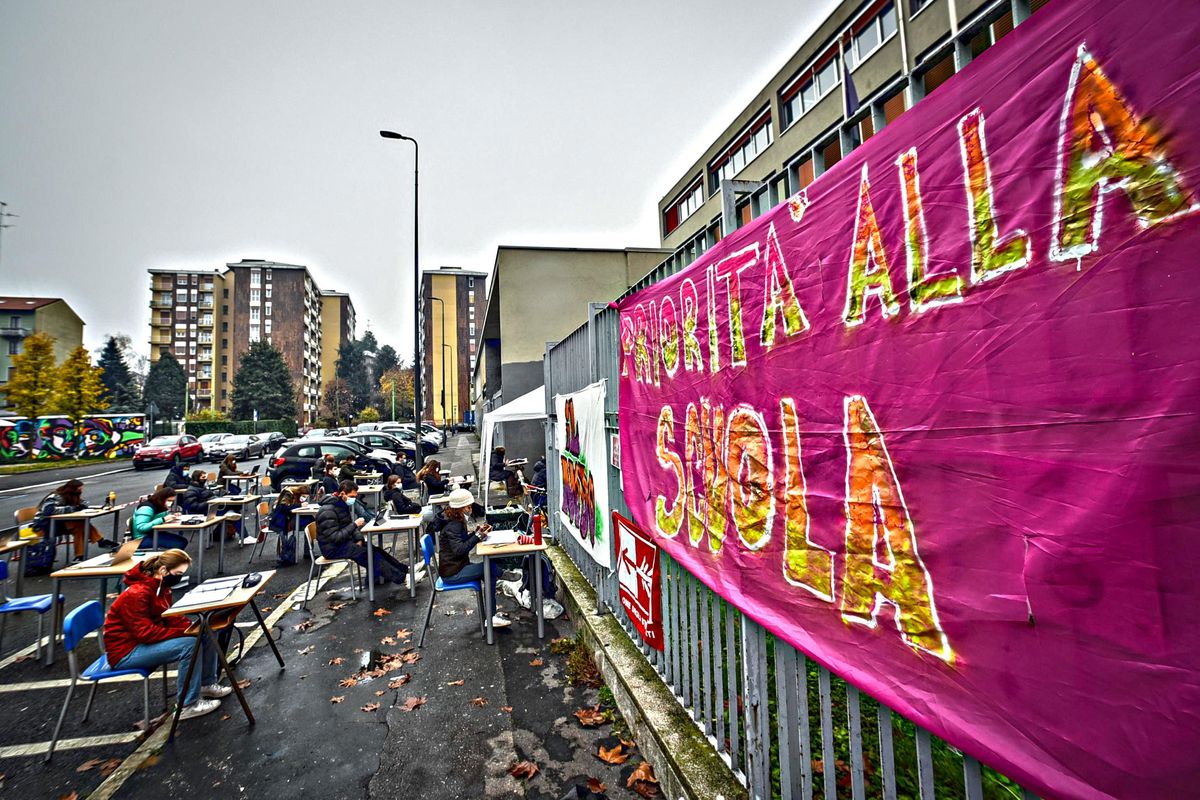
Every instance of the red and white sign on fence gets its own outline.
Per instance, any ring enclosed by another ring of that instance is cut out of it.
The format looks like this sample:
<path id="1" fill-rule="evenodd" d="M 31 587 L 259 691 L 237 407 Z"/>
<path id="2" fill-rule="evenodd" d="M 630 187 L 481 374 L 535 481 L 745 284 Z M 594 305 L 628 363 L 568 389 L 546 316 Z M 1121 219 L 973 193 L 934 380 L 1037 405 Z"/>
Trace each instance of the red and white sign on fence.
<path id="1" fill-rule="evenodd" d="M 661 581 L 659 567 L 658 547 L 636 524 L 613 511 L 613 528 L 616 538 L 617 567 L 620 603 L 648 646 L 660 651 L 664 649 L 661 615 Z"/>

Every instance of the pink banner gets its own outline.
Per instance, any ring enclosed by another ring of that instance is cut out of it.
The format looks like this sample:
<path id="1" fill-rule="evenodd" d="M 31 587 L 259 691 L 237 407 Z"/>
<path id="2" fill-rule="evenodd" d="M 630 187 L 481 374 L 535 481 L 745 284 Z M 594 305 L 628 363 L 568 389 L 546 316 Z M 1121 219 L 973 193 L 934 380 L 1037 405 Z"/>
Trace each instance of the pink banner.
<path id="1" fill-rule="evenodd" d="M 1050 4 L 797 196 L 728 237 L 689 268 L 621 302 L 620 420 L 624 495 L 637 522 L 702 581 L 777 635 L 954 745 L 1048 797 L 1194 797 L 1200 788 L 1200 423 L 1200 255 L 1199 4 L 1084 0 Z"/>

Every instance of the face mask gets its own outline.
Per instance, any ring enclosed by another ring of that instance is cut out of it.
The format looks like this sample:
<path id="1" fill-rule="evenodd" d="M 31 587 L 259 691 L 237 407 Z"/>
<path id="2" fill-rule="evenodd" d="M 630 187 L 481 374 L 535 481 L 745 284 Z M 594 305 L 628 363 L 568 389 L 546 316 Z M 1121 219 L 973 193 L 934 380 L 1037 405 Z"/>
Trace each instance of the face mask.
<path id="1" fill-rule="evenodd" d="M 174 587 L 180 583 L 184 576 L 180 574 L 169 573 L 161 579 L 162 585 L 168 588 Z"/>

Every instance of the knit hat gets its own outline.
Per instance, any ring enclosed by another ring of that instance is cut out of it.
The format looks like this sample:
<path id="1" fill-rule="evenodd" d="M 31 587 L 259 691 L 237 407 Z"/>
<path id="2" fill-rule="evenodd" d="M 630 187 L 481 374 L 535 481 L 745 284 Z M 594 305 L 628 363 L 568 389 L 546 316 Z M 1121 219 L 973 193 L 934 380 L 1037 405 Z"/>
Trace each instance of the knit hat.
<path id="1" fill-rule="evenodd" d="M 461 488 L 453 490 L 449 495 L 448 500 L 449 507 L 457 509 L 471 506 L 475 501 L 473 496 L 469 490 Z"/>

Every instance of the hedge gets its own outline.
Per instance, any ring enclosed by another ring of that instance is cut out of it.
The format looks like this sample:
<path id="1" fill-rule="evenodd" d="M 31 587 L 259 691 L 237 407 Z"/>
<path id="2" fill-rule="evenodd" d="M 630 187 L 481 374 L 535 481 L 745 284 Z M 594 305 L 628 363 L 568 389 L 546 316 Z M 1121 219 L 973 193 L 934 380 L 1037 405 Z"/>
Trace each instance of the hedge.
<path id="1" fill-rule="evenodd" d="M 293 419 L 268 419 L 255 422 L 251 420 L 227 421 L 190 421 L 186 423 L 186 430 L 188 434 L 199 437 L 206 434 L 214 433 L 250 434 L 271 431 L 279 431 L 290 437 L 297 436 L 297 422 Z"/>

